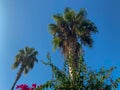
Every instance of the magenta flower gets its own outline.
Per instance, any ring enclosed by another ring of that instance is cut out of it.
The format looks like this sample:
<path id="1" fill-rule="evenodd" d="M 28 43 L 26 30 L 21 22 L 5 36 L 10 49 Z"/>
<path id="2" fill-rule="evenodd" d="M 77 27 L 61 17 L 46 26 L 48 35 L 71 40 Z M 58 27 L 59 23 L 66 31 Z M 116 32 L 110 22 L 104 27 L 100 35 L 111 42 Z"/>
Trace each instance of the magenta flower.
<path id="1" fill-rule="evenodd" d="M 32 84 L 32 88 L 36 88 L 36 84 Z"/>
<path id="2" fill-rule="evenodd" d="M 30 87 L 26 84 L 20 84 L 22 85 L 17 85 L 16 89 L 25 90 L 33 90 L 38 86 L 36 84 L 32 84 L 32 87 Z"/>
<path id="3" fill-rule="evenodd" d="M 25 90 L 29 90 L 29 89 L 28 85 L 24 84 L 22 84 L 18 86 L 17 84 L 16 90 L 17 89 Z"/>

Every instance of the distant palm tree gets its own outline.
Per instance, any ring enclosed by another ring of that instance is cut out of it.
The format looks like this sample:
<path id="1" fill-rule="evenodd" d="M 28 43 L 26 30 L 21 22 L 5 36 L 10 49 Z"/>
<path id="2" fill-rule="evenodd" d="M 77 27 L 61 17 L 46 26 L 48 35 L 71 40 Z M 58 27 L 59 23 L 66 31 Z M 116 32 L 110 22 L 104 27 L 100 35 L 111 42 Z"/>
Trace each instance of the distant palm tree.
<path id="1" fill-rule="evenodd" d="M 19 68 L 17 67 L 20 66 L 20 68 L 18 72 L 15 80 L 11 89 L 12 90 L 13 90 L 17 82 L 20 78 L 23 72 L 25 73 L 23 74 L 27 74 L 31 69 L 33 69 L 35 61 L 36 62 L 38 62 L 38 58 L 37 60 L 36 55 L 38 54 L 37 50 L 36 52 L 34 48 L 25 47 L 24 49 L 20 49 L 18 54 L 16 55 L 14 63 L 12 66 L 13 69 Z"/>
<path id="2" fill-rule="evenodd" d="M 55 18 L 56 23 L 54 24 L 49 24 L 50 32 L 52 33 L 53 37 L 53 39 L 54 49 L 58 48 L 62 50 L 63 55 L 68 59 L 69 68 L 70 74 L 72 71 L 70 69 L 73 69 L 70 67 L 77 67 L 78 65 L 77 66 L 78 61 L 77 61 L 79 57 L 82 53 L 81 50 L 82 52 L 82 45 L 86 45 L 90 47 L 92 47 L 93 43 L 93 40 L 91 35 L 92 33 L 96 33 L 98 31 L 97 28 L 93 22 L 92 22 L 88 19 L 86 17 L 87 14 L 85 9 L 82 8 L 78 13 L 75 13 L 74 10 L 70 9 L 71 8 L 66 8 L 64 12 L 64 14 L 59 14 L 53 15 L 54 20 Z"/>

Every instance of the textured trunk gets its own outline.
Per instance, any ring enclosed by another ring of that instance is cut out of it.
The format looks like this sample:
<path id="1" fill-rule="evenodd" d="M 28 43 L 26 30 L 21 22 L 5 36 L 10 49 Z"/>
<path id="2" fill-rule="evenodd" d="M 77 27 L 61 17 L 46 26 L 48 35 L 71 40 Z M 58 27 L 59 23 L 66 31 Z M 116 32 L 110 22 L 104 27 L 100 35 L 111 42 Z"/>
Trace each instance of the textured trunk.
<path id="1" fill-rule="evenodd" d="M 14 90 L 14 88 L 17 82 L 20 78 L 24 69 L 25 66 L 23 65 L 21 65 L 21 68 L 20 68 L 18 73 L 17 74 L 16 78 L 12 86 L 11 90 Z"/>
<path id="2" fill-rule="evenodd" d="M 77 42 L 75 38 L 72 38 L 69 42 L 69 48 L 68 61 L 69 68 L 69 72 L 71 79 L 74 79 L 78 65 L 78 60 L 77 62 L 78 58 L 77 45 L 77 43 L 75 42 Z"/>
<path id="3" fill-rule="evenodd" d="M 71 79 L 73 79 L 72 68 L 70 65 L 70 63 L 68 69 L 69 67 L 69 74 Z"/>

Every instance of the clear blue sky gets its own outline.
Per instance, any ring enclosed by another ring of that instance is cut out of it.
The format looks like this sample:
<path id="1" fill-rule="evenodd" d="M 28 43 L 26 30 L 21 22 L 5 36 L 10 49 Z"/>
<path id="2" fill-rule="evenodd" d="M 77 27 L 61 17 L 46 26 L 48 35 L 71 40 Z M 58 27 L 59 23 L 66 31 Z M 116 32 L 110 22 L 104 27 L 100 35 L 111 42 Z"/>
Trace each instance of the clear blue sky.
<path id="1" fill-rule="evenodd" d="M 52 46 L 51 41 L 52 37 L 49 33 L 48 28 L 48 24 L 54 22 L 52 18 L 52 15 L 58 13 L 63 13 L 65 7 L 70 7 L 74 9 L 75 11 L 79 11 L 80 8 L 86 8 L 86 9 L 88 13 L 88 18 L 92 20 L 96 25 L 98 27 L 99 33 L 93 36 L 94 38 L 94 45 L 93 49 L 85 48 L 85 59 L 87 64 L 94 69 L 97 69 L 103 66 L 107 68 L 111 67 L 112 66 L 117 66 L 117 68 L 114 72 L 113 76 L 117 77 L 120 76 L 120 26 L 120 0 L 66 0 L 0 0 L 0 90 L 9 90 L 15 79 L 18 69 L 16 70 L 12 70 L 11 67 L 12 63 L 13 65 L 14 57 L 20 48 L 22 48 L 26 46 L 34 47 L 39 52 L 38 59 L 41 60 L 45 60 L 46 62 L 46 54 L 48 51 L 51 53 L 53 60 L 54 63 L 60 67 L 61 67 L 61 62 L 63 62 L 61 55 L 59 55 L 58 51 L 52 52 Z M 33 70 L 29 72 L 27 76 L 23 75 L 20 79 L 17 84 L 25 83 L 30 85 L 33 83 L 41 84 L 50 79 L 51 79 L 51 73 L 50 68 L 45 66 L 39 62 L 40 63 L 36 64 Z"/>

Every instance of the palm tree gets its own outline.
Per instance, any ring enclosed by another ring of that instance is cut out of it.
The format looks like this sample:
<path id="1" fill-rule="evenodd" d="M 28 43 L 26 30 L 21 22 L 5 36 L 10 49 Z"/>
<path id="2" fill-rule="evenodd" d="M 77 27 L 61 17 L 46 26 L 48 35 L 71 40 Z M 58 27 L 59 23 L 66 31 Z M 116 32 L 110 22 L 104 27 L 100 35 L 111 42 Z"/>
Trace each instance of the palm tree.
<path id="1" fill-rule="evenodd" d="M 75 11 L 69 8 L 66 8 L 64 12 L 64 14 L 59 14 L 53 15 L 54 20 L 55 18 L 56 23 L 54 24 L 49 24 L 50 31 L 53 36 L 53 39 L 54 49 L 58 48 L 61 49 L 62 53 L 65 57 L 66 58 L 68 59 L 69 69 L 70 75 L 72 78 L 72 71 L 74 70 L 70 70 L 76 67 L 76 70 L 78 65 L 77 66 L 78 61 L 77 61 L 79 57 L 82 53 L 82 45 L 86 45 L 90 47 L 92 47 L 93 43 L 93 40 L 91 35 L 92 33 L 96 33 L 98 31 L 97 28 L 93 22 L 86 18 L 87 13 L 85 9 L 82 8 L 78 13 L 75 13 Z"/>
<path id="2" fill-rule="evenodd" d="M 15 60 L 13 65 L 12 66 L 13 69 L 19 68 L 17 67 L 20 66 L 20 68 L 18 72 L 15 80 L 11 89 L 12 90 L 13 90 L 17 82 L 20 78 L 23 72 L 25 75 L 32 69 L 33 69 L 35 61 L 36 62 L 38 62 L 38 58 L 37 60 L 36 55 L 38 54 L 37 50 L 36 52 L 34 48 L 25 47 L 24 49 L 20 49 L 18 54 L 15 56 Z"/>

